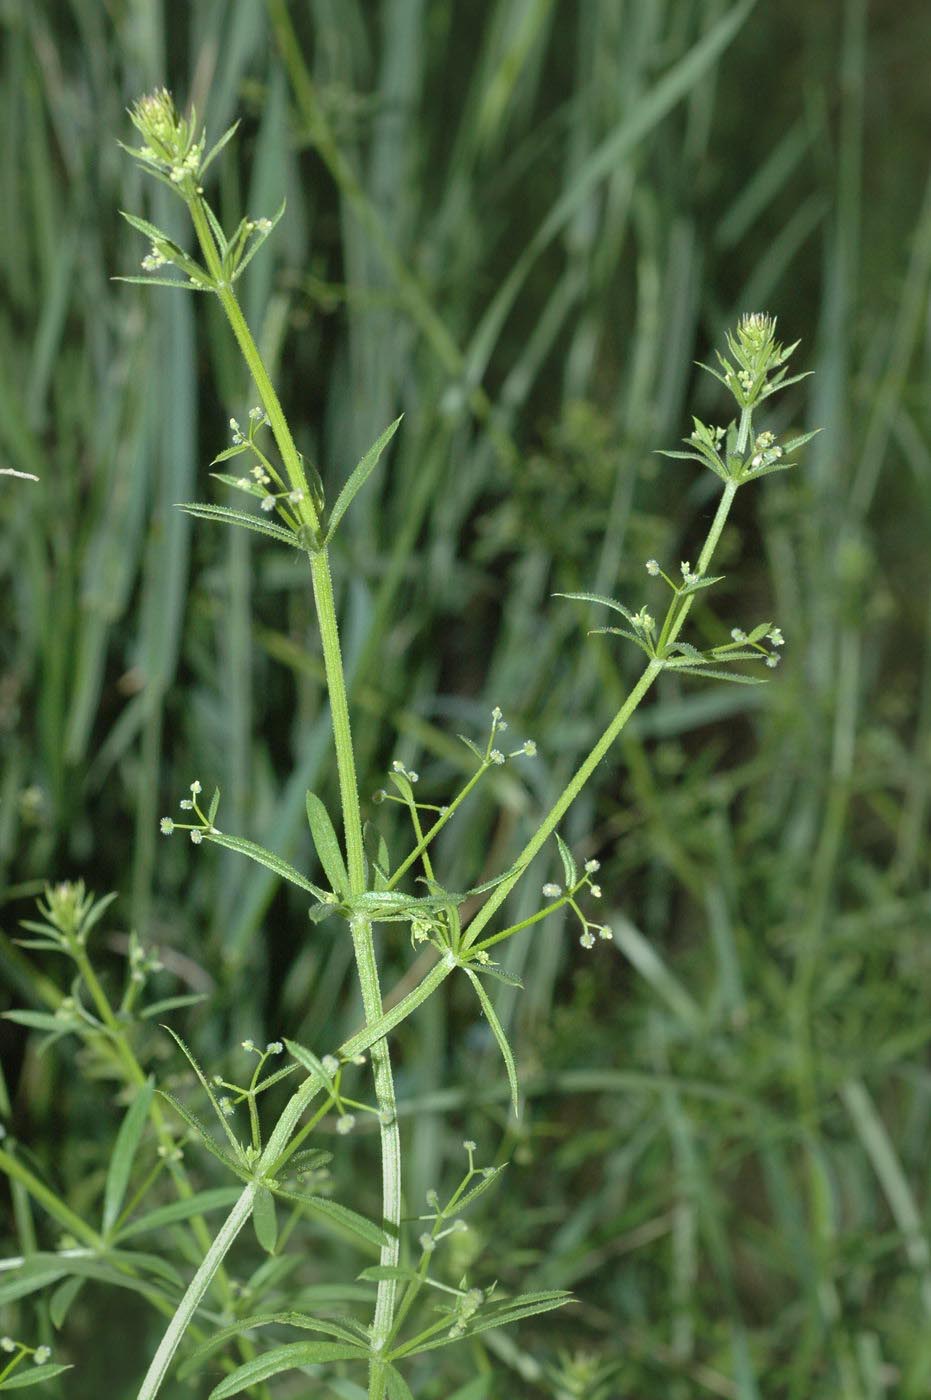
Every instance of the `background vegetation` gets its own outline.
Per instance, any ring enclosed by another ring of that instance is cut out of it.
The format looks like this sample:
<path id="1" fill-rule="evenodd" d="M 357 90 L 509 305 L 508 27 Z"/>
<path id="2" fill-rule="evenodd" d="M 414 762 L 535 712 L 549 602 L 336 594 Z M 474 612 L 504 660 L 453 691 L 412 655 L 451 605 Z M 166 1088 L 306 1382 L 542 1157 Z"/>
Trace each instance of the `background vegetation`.
<path id="1" fill-rule="evenodd" d="M 290 418 L 331 490 L 398 411 L 407 415 L 387 465 L 359 497 L 339 534 L 337 580 L 366 793 L 396 756 L 420 770 L 422 797 L 442 802 L 472 762 L 455 733 L 483 733 L 493 704 L 541 750 L 535 764 L 509 768 L 457 820 L 440 855 L 449 886 L 504 868 L 531 813 L 559 788 L 623 694 L 637 662 L 551 592 L 586 588 L 645 601 L 645 558 L 686 559 L 705 529 L 711 483 L 655 454 L 722 405 L 695 367 L 742 311 L 771 310 L 811 377 L 776 409 L 778 429 L 823 427 L 800 468 L 741 495 L 720 556 L 730 578 L 692 616 L 703 636 L 771 615 L 787 635 L 785 663 L 766 688 L 668 684 L 643 710 L 564 832 L 582 855 L 598 857 L 615 944 L 586 955 L 557 919 L 506 946 L 524 992 L 498 987 L 497 1010 L 516 1035 L 527 1105 L 515 1123 L 495 1046 L 468 998 L 434 998 L 401 1032 L 397 1075 L 408 1146 L 411 1214 L 429 1187 L 457 1180 L 465 1135 L 486 1161 L 512 1159 L 502 1187 L 484 1196 L 458 1263 L 510 1287 L 575 1289 L 580 1301 L 560 1313 L 428 1358 L 410 1383 L 423 1398 L 923 1397 L 931 1386 L 928 802 L 931 766 L 929 278 L 931 267 L 927 5 L 696 0 L 304 0 L 300 1 L 6 0 L 0 7 L 4 147 L 0 161 L 0 463 L 41 477 L 0 483 L 0 959 L 12 1006 L 55 1008 L 57 963 L 29 964 L 13 941 L 46 877 L 119 892 L 95 943 L 105 982 L 118 987 L 130 930 L 162 952 L 157 994 L 208 993 L 171 1020 L 211 1070 L 235 1064 L 239 1040 L 284 1035 L 327 1048 L 359 1025 L 348 944 L 309 926 L 302 903 L 234 855 L 161 840 L 157 823 L 195 776 L 224 790 L 224 827 L 308 863 L 304 789 L 332 797 L 328 723 L 303 569 L 250 537 L 189 520 L 172 504 L 211 496 L 206 467 L 253 399 L 216 306 L 110 282 L 146 251 L 117 211 L 143 208 L 140 175 L 117 149 L 131 99 L 163 80 L 219 134 L 238 113 L 244 124 L 217 194 L 226 225 L 289 201 L 285 218 L 243 282 L 246 311 L 277 371 Z M 93 1208 L 122 1110 L 113 1086 L 67 1039 L 43 1055 L 20 1026 L 2 1023 L 9 1133 L 77 1212 Z M 79 1364 L 48 1394 L 131 1396 L 160 1324 L 142 1298 L 89 1283 L 56 1334 L 39 1294 L 16 1305 L 4 1326 Z M 375 1138 L 340 1139 L 334 1168 L 360 1208 L 378 1212 Z M 355 1253 L 321 1235 L 296 1276 L 305 1289 L 354 1277 Z M 56 1244 L 61 1230 L 16 1193 L 11 1252 Z M 165 1083 L 184 1078 L 176 1047 L 149 1021 L 138 1050 Z M 381 935 L 387 987 L 423 969 L 389 924 Z M 247 1286 L 262 1256 L 243 1240 L 232 1267 Z M 557 868 L 554 852 L 522 895 L 527 912 Z"/>

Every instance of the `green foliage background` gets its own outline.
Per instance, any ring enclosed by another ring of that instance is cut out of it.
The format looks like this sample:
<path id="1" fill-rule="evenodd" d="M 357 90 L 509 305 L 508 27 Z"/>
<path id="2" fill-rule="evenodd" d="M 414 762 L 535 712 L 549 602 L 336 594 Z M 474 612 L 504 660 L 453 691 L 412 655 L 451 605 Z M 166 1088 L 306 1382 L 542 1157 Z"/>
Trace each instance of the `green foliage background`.
<path id="1" fill-rule="evenodd" d="M 158 991 L 210 993 L 174 1021 L 212 1071 L 243 1037 L 289 1036 L 325 1049 L 359 1024 L 349 947 L 236 855 L 161 839 L 157 824 L 195 777 L 223 789 L 223 824 L 310 868 L 303 791 L 334 797 L 322 676 L 302 563 L 174 511 L 176 501 L 216 498 L 206 468 L 252 400 L 217 306 L 119 284 L 146 250 L 117 212 L 145 207 L 140 174 L 118 149 L 131 99 L 162 81 L 199 109 L 214 136 L 240 114 L 236 155 L 219 163 L 215 193 L 226 223 L 288 203 L 286 217 L 243 281 L 245 310 L 276 370 L 291 422 L 333 497 L 360 454 L 399 411 L 407 416 L 389 457 L 343 521 L 335 563 L 365 794 L 380 786 L 392 757 L 419 768 L 423 798 L 442 802 L 471 767 L 455 733 L 483 734 L 495 703 L 541 757 L 501 773 L 447 834 L 439 861 L 452 888 L 505 867 L 530 819 L 560 787 L 622 697 L 636 663 L 552 591 L 590 589 L 648 602 L 643 560 L 689 558 L 706 525 L 713 483 L 654 455 L 722 405 L 696 368 L 742 311 L 770 310 L 812 377 L 773 412 L 777 430 L 822 427 L 798 471 L 742 493 L 720 555 L 729 578 L 692 615 L 704 639 L 772 615 L 787 635 L 786 660 L 768 687 L 660 685 L 564 831 L 580 854 L 597 857 L 616 944 L 586 955 L 558 919 L 507 946 L 524 993 L 501 987 L 495 1005 L 514 1035 L 528 1102 L 515 1124 L 494 1043 L 466 997 L 436 998 L 402 1028 L 397 1051 L 412 1215 L 427 1188 L 457 1175 L 463 1134 L 510 1167 L 470 1235 L 476 1276 L 512 1288 L 572 1287 L 580 1301 L 545 1321 L 430 1357 L 411 1385 L 431 1397 L 919 1397 L 931 1387 L 931 1263 L 928 1177 L 931 684 L 927 539 L 931 508 L 928 293 L 931 259 L 927 5 L 691 0 L 236 0 L 5 1 L 1 6 L 3 146 L 0 156 L 0 463 L 41 477 L 0 482 L 0 962 L 12 1005 L 55 1005 L 13 940 L 44 879 L 78 878 L 121 895 L 96 945 L 105 978 L 118 986 L 129 928 L 163 951 Z M 121 1110 L 111 1087 L 61 1045 L 43 1056 L 9 1023 L 1 1031 L 14 1134 L 79 1213 L 96 1201 Z M 89 1284 L 53 1345 L 79 1368 L 48 1394 L 131 1396 L 160 1324 L 140 1299 Z M 341 1197 L 377 1213 L 376 1144 L 363 1134 L 338 1146 Z M 352 1279 L 356 1256 L 321 1236 L 302 1265 L 305 1284 Z M 152 1027 L 141 1049 L 166 1083 L 183 1075 L 174 1046 Z M 385 985 L 414 976 L 416 956 L 385 926 Z M 9 1246 L 54 1245 L 57 1231 L 37 1210 Z M 554 853 L 511 906 L 520 918 L 558 871 Z M 50 1324 L 31 1298 L 5 1329 L 36 1338 Z M 243 1243 L 234 1266 L 245 1280 L 259 1261 Z M 344 1379 L 318 1393 L 360 1394 Z M 155 194 L 158 223 L 176 212 Z"/>

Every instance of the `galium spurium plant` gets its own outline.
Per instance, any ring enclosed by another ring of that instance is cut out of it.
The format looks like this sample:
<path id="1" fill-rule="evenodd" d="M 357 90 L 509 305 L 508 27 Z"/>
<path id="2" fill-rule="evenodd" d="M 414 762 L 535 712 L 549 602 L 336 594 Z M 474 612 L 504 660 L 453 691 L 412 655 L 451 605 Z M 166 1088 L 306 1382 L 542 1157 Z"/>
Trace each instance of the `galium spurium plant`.
<path id="1" fill-rule="evenodd" d="M 486 989 L 487 979 L 514 980 L 492 959 L 493 948 L 566 907 L 577 919 L 584 949 L 611 938 L 611 929 L 597 917 L 597 861 L 579 866 L 558 830 L 566 813 L 652 686 L 662 674 L 752 684 L 764 678 L 737 668 L 748 662 L 776 667 L 784 637 L 771 620 L 736 626 L 721 642 L 704 648 L 683 636 L 696 595 L 718 583 L 712 560 L 738 489 L 788 466 L 810 433 L 784 443 L 754 421 L 768 397 L 803 377 L 787 373 L 793 349 L 777 342 L 775 319 L 761 313 L 742 317 L 710 371 L 737 404 L 736 417 L 721 426 L 695 421 L 684 450 L 665 454 L 698 463 L 721 480 L 717 509 L 695 560 L 675 568 L 645 562 L 656 600 L 632 604 L 584 591 L 559 596 L 609 611 L 621 624 L 595 628 L 630 643 L 644 654 L 644 667 L 630 693 L 510 866 L 494 879 L 460 892 L 446 888 L 431 854 L 435 839 L 490 770 L 535 755 L 533 740 L 509 743 L 503 712 L 493 709 L 487 736 L 462 739 L 475 758 L 474 773 L 442 806 L 419 800 L 417 774 L 396 761 L 375 800 L 398 803 L 409 814 L 412 847 L 396 865 L 375 825 L 363 826 L 350 712 L 330 566 L 330 547 L 343 516 L 400 426 L 392 422 L 358 464 L 331 505 L 319 474 L 297 449 L 286 415 L 240 306 L 236 283 L 284 213 L 243 219 L 227 233 L 204 195 L 204 177 L 237 128 L 231 127 L 210 150 L 194 113 L 181 117 L 164 89 L 139 101 L 130 114 L 142 144 L 128 151 L 146 171 L 176 194 L 189 211 L 197 246 L 193 254 L 135 213 L 124 217 L 150 244 L 136 281 L 217 297 L 254 383 L 259 401 L 243 423 L 230 419 L 232 439 L 212 465 L 242 458 L 240 474 L 213 473 L 222 486 L 251 498 L 240 508 L 209 502 L 181 507 L 195 517 L 257 532 L 306 557 L 324 657 L 341 811 L 336 821 L 315 793 L 307 793 L 307 819 L 325 883 L 317 884 L 278 855 L 219 828 L 219 791 L 207 800 L 195 779 L 177 817 L 162 818 L 164 836 L 187 832 L 194 845 L 221 845 L 269 868 L 307 896 L 311 922 L 336 921 L 352 941 L 366 1022 L 360 1032 L 323 1055 L 286 1037 L 264 1046 L 242 1043 L 252 1069 L 245 1079 L 206 1075 L 178 1036 L 170 1031 L 192 1068 L 219 1135 L 172 1094 L 157 1092 L 132 1048 L 129 1025 L 179 1008 L 188 998 L 143 1004 L 154 955 L 133 944 L 123 1003 L 111 1006 L 88 956 L 88 935 L 106 909 L 76 886 L 49 890 L 34 943 L 64 953 L 76 967 L 71 991 L 52 1014 L 13 1013 L 51 1036 L 73 1033 L 95 1048 L 133 1093 L 106 1179 L 100 1227 L 75 1217 L 13 1154 L 0 1153 L 0 1166 L 52 1212 L 75 1246 L 58 1256 L 61 1279 L 75 1272 L 125 1281 L 127 1275 L 166 1316 L 165 1332 L 138 1390 L 139 1400 L 156 1397 L 187 1333 L 197 1346 L 181 1365 L 190 1374 L 229 1345 L 238 1348 L 212 1400 L 242 1394 L 291 1369 L 355 1361 L 367 1371 L 369 1400 L 401 1400 L 412 1395 L 402 1371 L 408 1358 L 560 1306 L 569 1299 L 561 1290 L 506 1297 L 463 1276 L 455 1285 L 441 1278 L 444 1242 L 467 1227 L 463 1215 L 502 1170 L 476 1166 L 476 1144 L 464 1143 L 467 1165 L 458 1186 L 445 1199 L 432 1190 L 410 1233 L 402 1216 L 403 1160 L 392 1071 L 390 1034 L 450 977 L 468 981 L 500 1049 L 516 1114 L 520 1091 L 514 1057 Z M 237 1307 L 223 1260 L 250 1218 L 262 1248 L 280 1252 L 305 1216 L 378 1251 L 378 1262 L 360 1274 L 374 1285 L 373 1315 L 364 1320 L 275 1311 L 246 1315 Z M 382 1164 L 382 1219 L 373 1223 L 325 1190 L 328 1153 L 309 1143 L 323 1116 L 332 1111 L 337 1133 L 349 1133 L 364 1114 L 377 1120 Z M 373 932 L 377 924 L 404 925 L 413 945 L 435 949 L 433 969 L 388 1011 L 383 1005 Z M 126 1244 L 153 1217 L 187 1224 L 199 1262 L 186 1287 Z M 563 878 L 543 885 L 541 908 L 515 925 L 499 926 L 498 913 L 545 844 L 556 842 Z M 221 1198 L 229 1213 L 218 1232 L 207 1231 L 205 1192 L 193 1188 L 181 1143 L 201 1144 L 236 1184 Z M 313 1337 L 259 1349 L 252 1339 L 259 1328 L 275 1323 Z M 263 1122 L 262 1095 L 287 1080 L 292 1094 L 271 1126 Z M 374 1104 L 359 1098 L 351 1083 L 366 1055 L 371 1057 Z M 129 1195 L 149 1127 L 158 1154 Z M 167 1174 L 176 1201 L 151 1209 L 146 1198 Z M 478 897 L 483 901 L 466 924 L 461 910 Z M 229 1323 L 210 1329 L 218 1308 Z"/>

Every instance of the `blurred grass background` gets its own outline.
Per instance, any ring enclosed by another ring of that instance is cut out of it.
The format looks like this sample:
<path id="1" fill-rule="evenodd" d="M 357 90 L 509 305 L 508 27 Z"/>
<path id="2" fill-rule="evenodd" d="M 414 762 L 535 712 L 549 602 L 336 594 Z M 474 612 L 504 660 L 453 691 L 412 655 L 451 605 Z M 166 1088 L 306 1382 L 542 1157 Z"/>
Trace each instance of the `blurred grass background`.
<path id="1" fill-rule="evenodd" d="M 695 556 L 714 483 L 653 455 L 723 405 L 696 367 L 742 311 L 770 310 L 814 377 L 775 403 L 775 429 L 822 427 L 798 471 L 742 493 L 720 555 L 728 580 L 692 616 L 709 639 L 771 615 L 787 634 L 786 661 L 767 688 L 661 685 L 566 826 L 579 855 L 598 856 L 615 945 L 587 957 L 557 920 L 507 947 L 525 991 L 498 988 L 497 1009 L 514 1034 L 528 1099 L 520 1122 L 509 1119 L 498 1054 L 468 997 L 434 998 L 396 1038 L 412 1214 L 427 1187 L 456 1178 L 464 1133 L 512 1167 L 467 1238 L 479 1282 L 576 1289 L 578 1304 L 522 1329 L 429 1357 L 410 1377 L 416 1395 L 440 1398 L 916 1397 L 931 1391 L 929 792 L 931 753 L 929 282 L 931 259 L 929 12 L 925 3 L 569 0 L 237 0 L 4 0 L 0 12 L 4 144 L 0 164 L 0 463 L 41 477 L 0 483 L 0 962 L 12 1005 L 43 1004 L 14 937 L 44 879 L 80 878 L 121 895 L 99 956 L 115 983 L 128 929 L 163 950 L 163 992 L 208 990 L 209 1001 L 175 1021 L 211 1068 L 243 1037 L 288 1034 L 324 1050 L 359 1022 L 348 944 L 235 855 L 161 840 L 156 823 L 194 779 L 223 788 L 223 827 L 309 863 L 303 791 L 335 792 L 305 568 L 252 538 L 190 521 L 173 504 L 218 498 L 206 467 L 253 400 L 217 306 L 109 281 L 136 271 L 144 249 L 117 210 L 141 211 L 151 193 L 117 147 L 132 98 L 163 81 L 218 135 L 238 114 L 241 136 L 212 179 L 223 222 L 271 213 L 285 194 L 288 214 L 244 281 L 244 307 L 272 364 L 301 447 L 319 464 L 331 498 L 363 450 L 400 410 L 407 416 L 389 459 L 345 519 L 334 559 L 365 794 L 395 756 L 419 768 L 423 798 L 443 802 L 471 767 L 455 733 L 483 734 L 494 703 L 541 757 L 506 769 L 446 834 L 437 867 L 451 888 L 499 870 L 625 694 L 637 664 L 552 591 L 583 588 L 648 601 L 643 561 Z M 120 1114 L 110 1087 L 76 1077 L 67 1049 L 42 1056 L 9 1024 L 1 1031 L 15 1132 L 78 1210 L 93 1199 Z M 78 1364 L 60 1395 L 131 1395 L 160 1324 L 137 1299 L 90 1286 L 54 1347 Z M 375 1143 L 365 1136 L 339 1146 L 340 1197 L 377 1212 Z M 299 1275 L 307 1286 L 353 1275 L 353 1256 L 320 1247 Z M 413 953 L 388 927 L 381 940 L 387 986 L 412 973 Z M 511 902 L 516 918 L 534 909 L 550 860 Z M 177 1075 L 167 1036 L 149 1030 L 148 1059 Z M 19 1332 L 49 1324 L 27 1299 Z M 38 1212 L 31 1228 L 46 1245 L 56 1236 Z M 176 212 L 155 193 L 157 222 Z"/>

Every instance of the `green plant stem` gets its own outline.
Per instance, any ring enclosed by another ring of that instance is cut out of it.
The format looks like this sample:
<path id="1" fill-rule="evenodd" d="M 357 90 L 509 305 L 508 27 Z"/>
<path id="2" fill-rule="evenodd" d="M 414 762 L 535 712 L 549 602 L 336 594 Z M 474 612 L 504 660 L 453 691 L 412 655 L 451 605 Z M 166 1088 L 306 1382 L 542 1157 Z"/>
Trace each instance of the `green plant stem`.
<path id="1" fill-rule="evenodd" d="M 622 706 L 586 758 L 576 771 L 516 860 L 517 872 L 494 888 L 488 899 L 470 923 L 463 942 L 464 948 L 471 948 L 480 933 L 524 874 L 528 865 L 541 850 L 611 747 L 663 668 L 663 663 L 658 660 L 651 660 Z"/>
<path id="2" fill-rule="evenodd" d="M 486 761 L 476 771 L 451 803 L 447 806 L 446 810 L 422 837 L 414 848 L 396 869 L 387 882 L 386 889 L 392 890 L 401 878 L 420 855 L 424 853 L 435 838 L 476 785 L 491 765 Z"/>
<path id="3" fill-rule="evenodd" d="M 387 1039 L 382 1037 L 371 1046 L 371 1055 L 379 1117 L 382 1163 L 383 1222 L 388 1237 L 381 1251 L 380 1260 L 381 1266 L 396 1267 L 399 1259 L 401 1206 L 401 1165 L 400 1138 L 394 1087 Z M 372 1328 L 372 1359 L 370 1369 L 369 1400 L 380 1400 L 385 1392 L 385 1358 L 380 1354 L 385 1349 L 391 1333 L 397 1286 L 395 1279 L 383 1279 L 378 1282 L 375 1312 Z M 367 920 L 353 919 L 350 925 L 367 1024 L 377 1021 L 383 1012 L 371 923 Z"/>
<path id="4" fill-rule="evenodd" d="M 363 834 L 346 686 L 328 555 L 325 546 L 308 550 L 330 704 L 343 820 L 350 894 L 361 894 L 365 887 Z M 199 195 L 188 202 L 197 236 L 226 316 L 257 389 L 293 490 L 300 493 L 297 513 L 315 541 L 320 539 L 321 522 L 311 500 L 301 459 L 276 392 L 232 287 L 224 281 L 216 247 Z M 397 1264 L 400 1228 L 401 1174 L 400 1142 L 389 1047 L 383 1038 L 371 1047 L 376 1101 L 380 1117 L 383 1167 L 383 1219 L 391 1241 L 382 1250 L 382 1263 Z M 352 936 L 367 1025 L 379 1021 L 383 1013 L 371 921 L 359 920 L 352 923 Z M 396 1287 L 391 1279 L 378 1283 L 372 1346 L 382 1345 L 390 1332 Z M 373 1358 L 370 1379 L 370 1400 L 383 1400 L 385 1385 L 385 1362 Z"/>
<path id="5" fill-rule="evenodd" d="M 498 885 L 470 923 L 463 942 L 464 948 L 471 948 L 484 928 L 521 878 L 532 860 L 538 854 L 576 798 L 606 755 L 663 668 L 663 660 L 653 659 L 648 664 L 631 692 L 592 750 L 577 770 L 515 862 L 516 873 Z M 725 486 L 699 558 L 698 572 L 707 573 L 738 488 L 737 482 L 729 481 Z M 682 609 L 670 630 L 669 642 L 675 641 L 689 613 L 694 595 L 689 595 L 684 601 Z"/>
<path id="6" fill-rule="evenodd" d="M 179 1344 L 226 1254 L 251 1214 L 258 1183 L 250 1182 L 244 1189 L 217 1236 L 212 1242 L 172 1318 L 149 1367 L 136 1400 L 153 1400 L 161 1386 Z"/>

